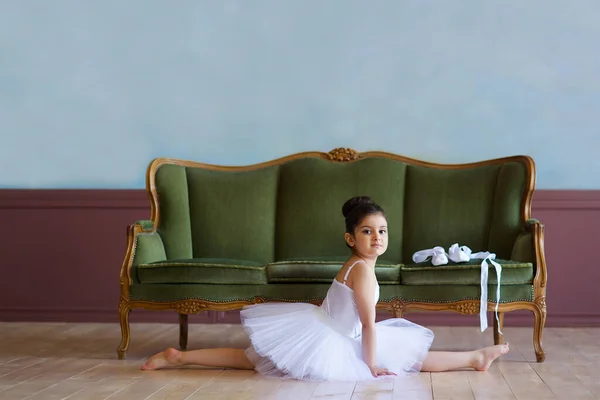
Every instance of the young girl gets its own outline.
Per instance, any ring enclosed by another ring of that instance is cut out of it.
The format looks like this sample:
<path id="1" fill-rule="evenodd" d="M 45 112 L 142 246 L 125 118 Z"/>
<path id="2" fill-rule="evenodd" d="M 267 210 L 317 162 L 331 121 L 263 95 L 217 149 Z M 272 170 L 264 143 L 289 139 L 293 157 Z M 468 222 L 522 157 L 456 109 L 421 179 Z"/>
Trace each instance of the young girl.
<path id="1" fill-rule="evenodd" d="M 251 346 L 247 349 L 205 349 L 183 352 L 170 348 L 149 358 L 141 369 L 150 370 L 192 364 L 225 368 L 254 369 L 263 375 L 309 380 L 355 381 L 421 371 L 443 371 L 467 368 L 485 371 L 496 358 L 508 352 L 508 344 L 492 346 L 472 351 L 458 352 L 429 352 L 434 336 L 432 331 L 401 318 L 393 318 L 375 323 L 376 305 L 379 298 L 379 289 L 374 270 L 377 258 L 386 251 L 388 243 L 387 223 L 383 209 L 368 197 L 353 197 L 341 207 L 346 223 L 345 241 L 353 252 L 333 281 L 321 306 L 304 303 L 265 303 L 244 307 L 241 313 L 242 324 L 249 335 Z"/>

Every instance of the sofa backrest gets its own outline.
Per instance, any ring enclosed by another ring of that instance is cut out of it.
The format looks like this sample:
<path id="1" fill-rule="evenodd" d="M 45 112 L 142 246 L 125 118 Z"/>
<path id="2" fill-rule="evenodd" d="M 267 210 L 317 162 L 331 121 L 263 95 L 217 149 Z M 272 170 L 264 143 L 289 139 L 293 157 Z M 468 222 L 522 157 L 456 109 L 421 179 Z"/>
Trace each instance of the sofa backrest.
<path id="1" fill-rule="evenodd" d="M 157 198 L 158 222 L 157 229 L 163 241 L 168 259 L 204 258 L 218 258 L 269 262 L 274 259 L 276 202 L 279 167 L 275 166 L 246 171 L 234 170 L 214 170 L 186 165 L 162 164 L 156 171 L 155 177 Z"/>
<path id="2" fill-rule="evenodd" d="M 351 254 L 344 240 L 345 224 L 341 209 L 345 201 L 354 196 L 369 195 L 386 211 L 389 233 L 389 247 L 383 258 L 388 261 L 399 262 L 402 258 L 403 228 L 406 164 L 383 158 L 374 157 L 362 159 L 351 163 L 336 163 L 319 158 L 307 158 L 291 161 L 281 166 L 277 204 L 276 238 L 275 257 L 279 260 L 307 257 L 342 256 Z"/>
<path id="3" fill-rule="evenodd" d="M 457 169 L 444 169 L 412 165 L 407 168 L 406 184 L 404 239 L 403 248 L 406 256 L 403 261 L 407 262 L 415 251 L 442 245 L 446 250 L 454 243 L 466 245 L 475 252 L 488 251 L 496 253 L 499 258 L 510 259 L 512 248 L 517 236 L 524 228 L 525 215 L 522 211 L 527 190 L 527 169 L 525 164 L 513 160 L 500 163 L 486 164 Z"/>
<path id="4" fill-rule="evenodd" d="M 447 247 L 456 242 L 467 245 L 475 251 L 493 250 L 500 258 L 510 258 L 513 244 L 529 216 L 531 198 L 535 181 L 534 163 L 529 157 L 519 156 L 463 165 L 445 165 L 426 163 L 387 153 L 377 152 L 359 153 L 345 149 L 337 149 L 329 153 L 301 153 L 268 162 L 245 167 L 224 167 L 164 158 L 153 160 L 148 169 L 148 191 L 152 205 L 152 217 L 163 241 L 168 259 L 203 258 L 220 258 L 269 262 L 301 258 L 325 258 L 346 256 L 350 253 L 343 239 L 345 228 L 341 207 L 346 200 L 356 195 L 369 195 L 385 209 L 389 227 L 389 246 L 382 259 L 398 263 L 408 263 L 415 251 L 439 245 Z"/>

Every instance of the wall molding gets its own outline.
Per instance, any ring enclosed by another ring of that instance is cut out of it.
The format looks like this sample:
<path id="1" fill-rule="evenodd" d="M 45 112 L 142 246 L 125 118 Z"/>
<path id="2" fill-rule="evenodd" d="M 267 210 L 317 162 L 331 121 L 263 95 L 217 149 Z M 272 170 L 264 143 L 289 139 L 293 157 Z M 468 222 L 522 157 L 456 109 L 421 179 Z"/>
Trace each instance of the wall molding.
<path id="1" fill-rule="evenodd" d="M 46 209 L 61 208 L 84 209 L 88 208 L 103 209 L 149 209 L 150 203 L 147 195 L 144 189 L 0 189 L 0 209 Z M 581 209 L 596 210 L 600 209 L 600 190 L 554 190 L 536 190 L 532 203 L 533 212 L 540 210 L 562 210 Z"/>
<path id="2" fill-rule="evenodd" d="M 600 210 L 600 190 L 587 190 L 577 191 L 555 190 L 537 190 L 534 194 L 532 205 L 532 214 L 539 210 Z"/>
<path id="3" fill-rule="evenodd" d="M 123 190 L 117 189 L 89 189 L 91 190 L 79 189 L 0 189 L 0 209 L 114 209 L 150 209 L 150 202 L 144 189 L 127 189 Z"/>

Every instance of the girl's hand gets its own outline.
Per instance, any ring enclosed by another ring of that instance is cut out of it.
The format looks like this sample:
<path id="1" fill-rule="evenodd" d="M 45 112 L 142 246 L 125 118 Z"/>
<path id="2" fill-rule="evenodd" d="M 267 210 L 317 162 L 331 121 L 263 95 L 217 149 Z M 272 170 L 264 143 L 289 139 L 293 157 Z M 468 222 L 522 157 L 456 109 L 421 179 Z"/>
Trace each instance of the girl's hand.
<path id="1" fill-rule="evenodd" d="M 376 366 L 371 366 L 369 367 L 371 372 L 374 377 L 389 375 L 398 375 L 394 373 L 390 371 L 389 371 L 385 368 L 381 368 Z"/>

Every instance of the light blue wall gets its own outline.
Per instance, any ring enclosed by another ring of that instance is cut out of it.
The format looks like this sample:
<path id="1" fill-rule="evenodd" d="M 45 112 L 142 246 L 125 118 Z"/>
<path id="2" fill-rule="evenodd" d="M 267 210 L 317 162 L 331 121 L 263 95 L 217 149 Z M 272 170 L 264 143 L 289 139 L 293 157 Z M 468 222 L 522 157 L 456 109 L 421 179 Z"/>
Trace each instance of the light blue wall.
<path id="1" fill-rule="evenodd" d="M 538 166 L 538 189 L 600 188 L 600 0 L 477 0 L 249 1 L 52 0 L 5 0 L 0 3 L 0 186 L 22 188 L 144 188 L 145 167 L 152 157 L 168 156 L 229 165 L 256 163 L 300 151 L 352 147 L 360 151 L 378 149 L 436 162 L 467 162 L 521 153 L 532 155 Z"/>

